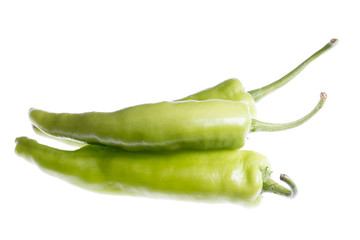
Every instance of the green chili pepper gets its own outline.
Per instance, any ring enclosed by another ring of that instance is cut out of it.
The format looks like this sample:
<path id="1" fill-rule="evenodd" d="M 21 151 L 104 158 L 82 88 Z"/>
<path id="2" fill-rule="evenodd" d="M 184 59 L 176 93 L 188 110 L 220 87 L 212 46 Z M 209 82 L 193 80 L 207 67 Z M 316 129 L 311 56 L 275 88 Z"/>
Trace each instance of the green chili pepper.
<path id="1" fill-rule="evenodd" d="M 238 109 L 234 110 L 234 104 L 223 102 L 201 103 L 192 101 L 182 105 L 173 102 L 143 105 L 112 113 L 57 114 L 53 114 L 38 110 L 30 110 L 30 117 L 34 125 L 50 135 L 67 138 L 90 143 L 98 143 L 113 146 L 121 147 L 128 150 L 171 150 L 183 148 L 204 149 L 241 148 L 244 144 L 244 139 L 249 131 L 276 131 L 286 129 L 300 125 L 316 113 L 322 106 L 326 97 L 324 93 L 317 107 L 309 114 L 300 120 L 286 124 L 271 124 L 252 119 L 250 122 L 247 110 L 252 118 L 256 115 L 255 102 L 268 94 L 284 85 L 304 69 L 306 65 L 325 52 L 337 43 L 337 39 L 332 39 L 329 43 L 281 79 L 265 87 L 245 93 L 243 89 L 241 82 L 236 79 L 230 79 L 212 88 L 176 101 L 200 100 L 211 100 L 215 99 L 237 101 Z M 243 105 L 247 105 L 249 109 L 245 110 Z"/>
<path id="2" fill-rule="evenodd" d="M 129 152 L 110 147 L 97 145 L 88 145 L 74 151 L 68 151 L 56 149 L 43 145 L 25 137 L 21 137 L 16 140 L 16 153 L 38 165 L 43 170 L 73 184 L 89 190 L 105 193 L 116 193 L 146 196 L 148 194 L 163 194 L 176 197 L 203 200 L 222 200 L 234 202 L 244 202 L 253 203 L 259 200 L 262 192 L 271 192 L 289 197 L 294 197 L 297 191 L 294 183 L 285 174 L 280 178 L 291 187 L 291 191 L 270 179 L 269 163 L 266 157 L 261 154 L 251 151 L 229 150 L 194 151 L 144 152 Z"/>
<path id="3" fill-rule="evenodd" d="M 187 149 L 205 150 L 210 149 L 238 149 L 244 145 L 247 134 L 251 131 L 276 131 L 288 129 L 298 126 L 307 121 L 321 109 L 326 99 L 326 94 L 322 93 L 318 105 L 306 116 L 296 121 L 283 124 L 274 124 L 262 122 L 251 118 L 248 105 L 240 102 L 221 100 L 171 102 L 163 102 L 152 104 L 147 104 L 131 107 L 111 113 L 91 112 L 79 114 L 59 113 L 51 113 L 34 109 L 30 109 L 30 118 L 33 124 L 44 132 L 57 137 L 68 138 L 94 144 L 101 144 L 120 148 L 131 151 L 137 151 L 148 150 L 153 151 Z"/>
<path id="4" fill-rule="evenodd" d="M 311 62 L 321 55 L 334 46 L 338 43 L 338 39 L 332 39 L 326 45 L 311 56 L 290 72 L 278 80 L 268 85 L 258 89 L 247 92 L 245 92 L 242 83 L 237 79 L 230 79 L 223 82 L 211 88 L 201 91 L 197 93 L 181 99 L 177 100 L 178 101 L 196 100 L 223 99 L 223 100 L 240 101 L 245 103 L 249 105 L 250 112 L 252 117 L 256 117 L 256 110 L 255 103 L 267 95 L 285 85 L 296 76 Z"/>

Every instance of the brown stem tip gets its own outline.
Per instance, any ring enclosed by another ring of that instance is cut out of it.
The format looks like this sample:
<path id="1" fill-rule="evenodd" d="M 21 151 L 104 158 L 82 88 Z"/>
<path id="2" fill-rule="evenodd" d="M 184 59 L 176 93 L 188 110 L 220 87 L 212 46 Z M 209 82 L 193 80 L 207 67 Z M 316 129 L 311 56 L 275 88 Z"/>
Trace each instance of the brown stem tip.
<path id="1" fill-rule="evenodd" d="M 283 181 L 286 176 L 285 174 L 280 174 L 280 180 L 282 180 Z"/>
<path id="2" fill-rule="evenodd" d="M 338 43 L 338 39 L 334 38 L 330 40 L 330 43 L 333 44 L 333 45 Z"/>
<path id="3" fill-rule="evenodd" d="M 321 99 L 325 100 L 327 98 L 327 94 L 325 92 L 321 92 L 320 97 Z"/>
<path id="4" fill-rule="evenodd" d="M 291 189 L 291 195 L 288 197 L 293 198 L 297 195 L 297 193 L 298 191 L 296 186 L 294 182 L 285 174 L 281 174 L 280 176 L 280 180 L 286 182 L 284 183 L 288 184 Z"/>

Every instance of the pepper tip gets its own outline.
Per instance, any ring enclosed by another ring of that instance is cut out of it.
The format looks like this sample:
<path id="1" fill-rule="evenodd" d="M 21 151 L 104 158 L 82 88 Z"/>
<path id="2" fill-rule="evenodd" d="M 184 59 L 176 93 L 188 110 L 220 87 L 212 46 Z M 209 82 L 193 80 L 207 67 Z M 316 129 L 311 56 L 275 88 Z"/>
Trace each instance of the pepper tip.
<path id="1" fill-rule="evenodd" d="M 36 109 L 32 107 L 30 108 L 29 108 L 28 112 L 29 114 Z"/>
<path id="2" fill-rule="evenodd" d="M 21 141 L 22 141 L 29 138 L 25 137 L 26 136 L 20 136 L 22 137 L 18 137 L 15 139 L 15 143 L 16 145 Z"/>

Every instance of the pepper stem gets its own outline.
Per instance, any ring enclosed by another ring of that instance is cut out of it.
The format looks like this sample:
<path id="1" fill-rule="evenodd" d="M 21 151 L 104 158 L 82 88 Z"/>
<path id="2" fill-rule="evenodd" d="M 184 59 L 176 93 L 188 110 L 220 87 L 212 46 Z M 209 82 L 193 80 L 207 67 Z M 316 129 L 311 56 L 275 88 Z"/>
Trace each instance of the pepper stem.
<path id="1" fill-rule="evenodd" d="M 330 42 L 326 44 L 326 45 L 311 56 L 290 72 L 278 80 L 270 84 L 258 89 L 253 90 L 248 92 L 254 98 L 255 102 L 259 101 L 261 99 L 272 92 L 280 88 L 286 84 L 296 76 L 311 62 L 324 53 L 328 50 L 330 49 L 338 43 L 338 40 L 334 38 L 330 40 Z"/>
<path id="2" fill-rule="evenodd" d="M 284 174 L 281 174 L 280 176 L 280 180 L 286 183 L 290 188 L 291 189 L 284 187 L 278 183 L 273 180 L 269 178 L 265 178 L 263 181 L 263 192 L 271 192 L 280 195 L 285 196 L 290 198 L 294 198 L 296 195 L 298 191 L 296 186 L 294 182 L 288 176 Z"/>
<path id="3" fill-rule="evenodd" d="M 279 124 L 263 122 L 255 119 L 252 119 L 251 128 L 251 132 L 264 131 L 270 132 L 275 131 L 279 131 L 294 128 L 301 125 L 313 117 L 323 106 L 326 100 L 327 96 L 328 95 L 324 92 L 323 91 L 320 95 L 320 99 L 316 107 L 308 114 L 302 118 L 292 122 Z"/>

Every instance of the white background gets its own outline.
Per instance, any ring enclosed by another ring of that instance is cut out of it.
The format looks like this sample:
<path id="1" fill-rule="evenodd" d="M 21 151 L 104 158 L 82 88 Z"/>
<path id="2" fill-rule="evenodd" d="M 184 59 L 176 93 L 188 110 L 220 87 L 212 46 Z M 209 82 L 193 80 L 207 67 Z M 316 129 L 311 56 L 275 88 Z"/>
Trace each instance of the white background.
<path id="1" fill-rule="evenodd" d="M 354 1 L 138 1 L 5 1 L 0 3 L 1 153 L 0 180 L 1 187 L 0 210 L 0 239 L 287 239 L 360 239 L 358 228 L 360 211 L 359 175 L 360 169 L 359 146 L 359 44 L 359 9 Z M 14 139 L 19 136 L 27 136 L 49 145 L 69 149 L 69 147 L 36 135 L 32 130 L 27 114 L 30 107 L 57 112 L 111 111 L 138 104 L 176 99 L 215 85 L 231 77 L 239 77 L 248 91 L 265 85 L 281 77 L 323 46 L 333 37 L 339 38 L 339 44 L 314 62 L 289 84 L 258 103 L 258 119 L 271 122 L 287 122 L 303 116 L 316 105 L 321 91 L 327 91 L 328 97 L 326 105 L 313 119 L 297 129 L 274 133 L 251 133 L 245 148 L 263 153 L 271 160 L 275 178 L 281 173 L 286 173 L 296 181 L 300 192 L 296 199 L 288 199 L 271 194 L 265 194 L 259 207 L 249 208 L 228 203 L 214 204 L 123 196 L 103 195 L 85 191 L 46 174 L 14 154 Z"/>

